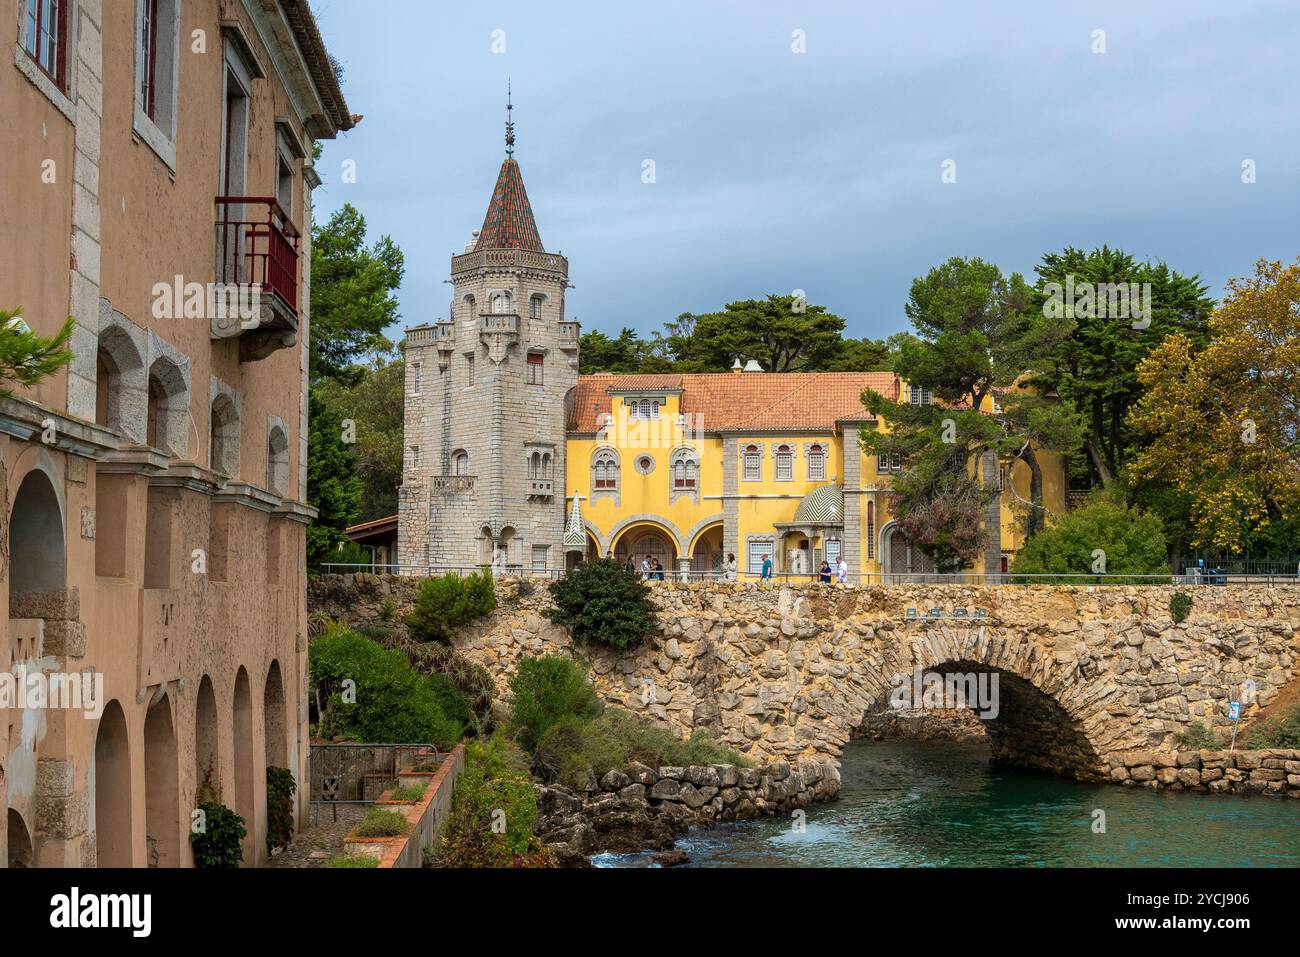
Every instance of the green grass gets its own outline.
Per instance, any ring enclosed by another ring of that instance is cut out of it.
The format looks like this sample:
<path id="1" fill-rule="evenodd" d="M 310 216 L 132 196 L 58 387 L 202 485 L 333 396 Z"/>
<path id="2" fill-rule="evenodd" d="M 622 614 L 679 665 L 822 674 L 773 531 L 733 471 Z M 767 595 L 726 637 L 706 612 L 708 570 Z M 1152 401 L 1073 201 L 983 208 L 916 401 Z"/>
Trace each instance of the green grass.
<path id="1" fill-rule="evenodd" d="M 342 855 L 331 858 L 326 862 L 325 867 L 330 868 L 378 868 L 380 861 L 376 858 L 366 855 Z"/>
<path id="2" fill-rule="evenodd" d="M 422 784 L 412 784 L 402 787 L 398 787 L 393 790 L 392 796 L 392 800 L 407 803 L 416 803 L 423 799 L 425 792 L 425 786 Z"/>
<path id="3" fill-rule="evenodd" d="M 534 758 L 534 768 L 544 779 L 577 786 L 585 782 L 588 769 L 601 776 L 610 769 L 624 769 L 634 761 L 651 767 L 726 764 L 747 767 L 748 763 L 740 754 L 721 744 L 708 732 L 698 728 L 689 739 L 682 740 L 671 731 L 623 709 L 609 707 L 599 716 L 590 720 L 568 717 L 556 723 L 546 734 L 538 745 Z"/>
<path id="4" fill-rule="evenodd" d="M 352 832 L 353 837 L 365 838 L 398 836 L 406 832 L 408 824 L 404 815 L 397 811 L 376 808 L 372 808 Z"/>

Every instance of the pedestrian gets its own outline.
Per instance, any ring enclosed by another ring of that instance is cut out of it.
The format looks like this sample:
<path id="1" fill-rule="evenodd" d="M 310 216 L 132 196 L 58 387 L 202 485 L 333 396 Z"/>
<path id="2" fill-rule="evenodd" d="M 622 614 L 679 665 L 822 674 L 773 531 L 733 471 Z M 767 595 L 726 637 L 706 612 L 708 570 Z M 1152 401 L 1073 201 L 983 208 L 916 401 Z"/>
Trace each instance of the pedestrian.
<path id="1" fill-rule="evenodd" d="M 842 585 L 847 585 L 849 571 L 847 562 L 843 555 L 838 558 L 837 569 L 837 582 Z"/>
<path id="2" fill-rule="evenodd" d="M 832 578 L 832 571 L 829 562 L 824 558 L 820 566 L 818 575 L 820 583 L 829 584 Z"/>
<path id="3" fill-rule="evenodd" d="M 728 581 L 736 581 L 738 577 L 738 566 L 734 553 L 728 553 L 726 562 L 724 568 L 724 578 Z"/>
<path id="4" fill-rule="evenodd" d="M 760 579 L 763 581 L 770 581 L 772 577 L 773 566 L 771 555 L 765 555 L 761 568 L 761 574 Z"/>
<path id="5" fill-rule="evenodd" d="M 651 579 L 653 570 L 652 559 L 651 555 L 647 554 L 641 563 L 641 574 L 643 579 Z"/>
<path id="6" fill-rule="evenodd" d="M 629 555 L 626 561 L 625 569 L 627 573 L 632 574 L 635 572 L 635 564 L 634 559 L 629 553 Z"/>

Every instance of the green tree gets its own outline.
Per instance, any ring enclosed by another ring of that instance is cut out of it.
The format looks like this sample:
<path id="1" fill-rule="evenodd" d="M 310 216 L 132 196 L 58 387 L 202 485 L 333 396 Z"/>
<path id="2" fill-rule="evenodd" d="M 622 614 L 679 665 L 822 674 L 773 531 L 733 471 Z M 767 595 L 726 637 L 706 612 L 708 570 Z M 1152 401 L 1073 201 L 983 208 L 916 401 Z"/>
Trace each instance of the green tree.
<path id="1" fill-rule="evenodd" d="M 580 340 L 579 363 L 579 373 L 584 375 L 600 372 L 620 374 L 631 374 L 640 372 L 646 346 L 632 329 L 624 328 L 616 339 L 595 330 L 583 334 Z"/>
<path id="2" fill-rule="evenodd" d="M 1198 350 L 1208 342 L 1208 322 L 1214 303 L 1198 276 L 1184 276 L 1162 263 L 1141 262 L 1123 251 L 1105 246 L 1088 252 L 1071 247 L 1044 255 L 1036 270 L 1035 309 L 1058 312 L 1070 330 L 1040 369 L 1043 381 L 1084 414 L 1087 428 L 1083 444 L 1093 483 L 1110 485 L 1131 459 L 1135 448 L 1135 434 L 1125 419 L 1143 391 L 1136 372 L 1142 360 L 1170 334 L 1181 334 Z M 1109 296 L 1067 297 L 1066 288 L 1095 290 L 1107 284 L 1150 285 L 1150 314 L 1134 319 L 1131 300 L 1126 315 L 1115 315 Z"/>
<path id="3" fill-rule="evenodd" d="M 1088 577 L 1103 573 L 1110 575 L 1156 575 L 1168 573 L 1167 546 L 1161 521 L 1156 515 L 1127 506 L 1116 496 L 1096 500 L 1063 516 L 1054 524 L 1031 537 L 1017 554 L 1010 572 L 1025 575 L 1074 575 L 1082 577 L 1066 580 L 1084 583 L 1097 579 Z"/>
<path id="4" fill-rule="evenodd" d="M 423 580 L 420 584 L 412 612 L 407 621 L 408 626 L 419 640 L 449 642 L 455 630 L 490 613 L 496 606 L 493 577 L 489 572 L 483 571 L 464 577 L 451 573 L 435 578 Z"/>
<path id="5" fill-rule="evenodd" d="M 819 305 L 799 305 L 793 296 L 768 295 L 766 299 L 737 301 L 727 304 L 722 312 L 693 316 L 688 334 L 669 335 L 668 341 L 679 369 L 691 372 L 716 372 L 730 369 L 736 357 L 758 360 L 767 372 L 786 372 L 822 369 L 842 353 L 844 321 Z"/>
<path id="6" fill-rule="evenodd" d="M 355 522 L 360 512 L 364 488 L 355 473 L 355 454 L 345 441 L 341 418 L 332 412 L 320 398 L 317 389 L 309 392 L 308 482 L 307 487 L 308 504 L 318 510 L 318 517 L 307 529 L 306 538 L 309 567 L 319 567 L 344 539 L 344 530 Z"/>
<path id="7" fill-rule="evenodd" d="M 380 346 L 383 330 L 401 318 L 395 293 L 404 275 L 404 254 L 389 236 L 383 236 L 367 248 L 365 218 L 352 204 L 345 204 L 324 223 L 313 226 L 312 253 L 310 367 L 313 380 L 322 377 L 347 377 L 349 364 Z"/>
<path id="8" fill-rule="evenodd" d="M 58 333 L 51 337 L 41 337 L 32 332 L 23 320 L 20 309 L 10 311 L 0 310 L 0 401 L 10 398 L 13 394 L 6 386 L 13 383 L 23 387 L 32 387 L 70 361 L 73 354 L 67 347 L 75 326 L 75 320 L 69 317 Z"/>
<path id="9" fill-rule="evenodd" d="M 602 705 L 594 690 L 587 681 L 583 669 L 571 659 L 557 656 L 521 659 L 509 683 L 511 694 L 508 725 L 511 736 L 531 756 L 544 734 L 558 721 L 565 717 L 591 718 L 601 713 Z"/>
<path id="10" fill-rule="evenodd" d="M 554 605 L 546 613 L 551 620 L 569 629 L 578 644 L 604 644 L 622 650 L 638 647 L 651 632 L 654 620 L 646 583 L 639 575 L 628 572 L 617 559 L 606 558 L 582 563 L 549 586 Z"/>
<path id="11" fill-rule="evenodd" d="M 849 338 L 843 340 L 839 353 L 832 358 L 827 359 L 818 371 L 839 372 L 872 372 L 892 370 L 893 357 L 889 342 L 867 338 L 857 339 Z"/>
<path id="12" fill-rule="evenodd" d="M 1005 277 L 995 264 L 955 257 L 913 281 L 906 312 L 916 332 L 889 340 L 898 349 L 892 365 L 912 389 L 927 390 L 933 403 L 913 402 L 911 393 L 894 398 L 868 390 L 863 400 L 872 413 L 889 422 L 890 431 L 864 431 L 861 445 L 871 455 L 898 456 L 904 469 L 891 485 L 891 507 L 905 535 L 943 571 L 953 571 L 971 564 L 984 546 L 983 514 L 997 493 L 982 485 L 978 464 L 983 453 L 990 450 L 1002 461 L 1024 461 L 1031 473 L 1031 499 L 1024 504 L 1029 532 L 1043 524 L 1043 479 L 1038 450 L 1075 448 L 1081 437 L 1081 424 L 1071 405 L 1021 384 L 1057 345 L 1068 327 L 1032 309 L 1032 291 L 1019 274 Z M 995 414 L 985 412 L 986 399 L 999 404 Z"/>
<path id="13" fill-rule="evenodd" d="M 383 339 L 367 363 L 350 366 L 341 379 L 322 379 L 317 386 L 318 396 L 325 407 L 339 419 L 350 419 L 356 424 L 355 471 L 363 486 L 363 495 L 357 521 L 369 521 L 397 514 L 397 490 L 403 475 L 405 366 L 403 354 Z"/>

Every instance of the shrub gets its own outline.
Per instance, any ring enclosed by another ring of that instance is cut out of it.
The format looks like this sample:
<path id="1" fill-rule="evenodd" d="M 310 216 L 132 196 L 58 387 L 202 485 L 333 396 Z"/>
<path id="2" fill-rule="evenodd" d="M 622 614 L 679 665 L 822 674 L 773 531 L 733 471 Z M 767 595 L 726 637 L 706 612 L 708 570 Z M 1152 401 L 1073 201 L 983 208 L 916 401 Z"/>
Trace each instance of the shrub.
<path id="1" fill-rule="evenodd" d="M 422 641 L 448 642 L 454 630 L 492 612 L 496 605 L 493 577 L 487 572 L 478 572 L 463 578 L 453 573 L 422 581 L 419 587 L 413 610 L 406 623 L 416 637 Z"/>
<path id="2" fill-rule="evenodd" d="M 1053 580 L 1060 583 L 1089 583 L 1098 581 L 1093 571 L 1096 549 L 1104 552 L 1105 574 L 1112 576 L 1125 574 L 1146 576 L 1168 574 L 1167 547 L 1162 522 L 1156 515 L 1104 498 L 1100 498 L 1061 517 L 1057 522 L 1034 535 L 1017 554 L 1011 569 L 1011 574 L 1034 575 L 1073 575 L 1081 577 Z M 1040 581 L 1036 579 L 1019 579 L 1020 583 Z"/>
<path id="3" fill-rule="evenodd" d="M 396 646 L 406 655 L 417 671 L 424 674 L 444 676 L 454 684 L 462 696 L 467 713 L 466 722 L 481 737 L 492 731 L 492 704 L 496 690 L 495 682 L 486 668 L 471 661 L 449 645 L 417 642 L 404 642 Z"/>
<path id="4" fill-rule="evenodd" d="M 1173 594 L 1170 599 L 1169 608 L 1172 620 L 1176 623 L 1182 623 L 1187 617 L 1191 610 L 1193 603 L 1192 597 L 1186 593 L 1180 591 Z"/>
<path id="5" fill-rule="evenodd" d="M 1214 732 L 1201 721 L 1197 720 L 1190 723 L 1185 730 L 1175 735 L 1174 739 L 1178 748 L 1184 750 L 1205 750 L 1216 751 L 1222 749 L 1222 742 L 1218 735 Z"/>
<path id="6" fill-rule="evenodd" d="M 463 732 L 463 725 L 443 708 L 458 709 L 447 683 L 437 684 L 428 676 L 417 673 L 404 653 L 388 650 L 359 634 L 337 627 L 309 645 L 309 679 L 324 707 L 319 719 L 318 733 L 328 738 L 338 735 L 370 743 L 430 743 L 446 749 L 458 742 Z M 355 697 L 343 694 L 348 680 L 355 682 Z M 465 713 L 462 699 L 458 713 Z"/>
<path id="7" fill-rule="evenodd" d="M 466 743 L 466 765 L 455 785 L 451 811 L 443 831 L 435 862 L 441 867 L 505 867 L 550 866 L 554 859 L 541 845 L 533 831 L 537 816 L 537 790 L 530 778 L 522 756 L 499 739 L 495 738 L 489 742 L 471 741 Z"/>
<path id="8" fill-rule="evenodd" d="M 386 599 L 383 603 L 379 611 L 379 616 L 382 621 L 387 621 L 391 620 L 396 610 L 396 603 L 391 599 Z"/>
<path id="9" fill-rule="evenodd" d="M 293 833 L 293 814 L 294 808 L 293 797 L 296 790 L 296 784 L 292 772 L 287 769 L 268 766 L 266 770 L 267 804 L 267 830 L 266 841 L 268 854 L 276 847 L 286 848 L 291 844 Z"/>
<path id="10" fill-rule="evenodd" d="M 509 731 L 517 743 L 531 755 L 542 737 L 558 720 L 567 717 L 590 718 L 600 713 L 602 705 L 594 690 L 587 682 L 582 668 L 573 660 L 557 656 L 521 659 L 509 683 L 512 695 L 509 714 Z"/>
<path id="11" fill-rule="evenodd" d="M 380 860 L 370 855 L 342 855 L 331 858 L 326 862 L 325 867 L 330 868 L 361 868 L 366 869 L 379 867 Z"/>
<path id="12" fill-rule="evenodd" d="M 244 820 L 241 816 L 217 801 L 208 800 L 199 802 L 197 809 L 202 815 L 191 828 L 190 840 L 196 868 L 238 868 L 242 862 L 242 842 L 247 833 Z"/>
<path id="13" fill-rule="evenodd" d="M 404 815 L 397 811 L 380 808 L 371 808 L 366 814 L 360 823 L 354 829 L 351 836 L 362 838 L 387 837 L 399 836 L 405 833 L 409 825 Z"/>
<path id="14" fill-rule="evenodd" d="M 1277 719 L 1258 721 L 1250 728 L 1249 741 L 1252 748 L 1300 749 L 1300 705 L 1296 705 L 1285 711 Z"/>
<path id="15" fill-rule="evenodd" d="M 402 787 L 398 787 L 393 790 L 392 795 L 392 800 L 407 803 L 416 803 L 422 800 L 425 793 L 425 786 L 420 784 L 412 784 Z"/>
<path id="16" fill-rule="evenodd" d="M 593 720 L 566 717 L 553 724 L 539 742 L 533 760 L 533 769 L 545 780 L 579 788 L 586 782 L 588 770 L 599 776 L 612 769 L 623 769 L 634 761 L 653 767 L 728 764 L 744 767 L 749 763 L 738 753 L 722 745 L 705 729 L 696 729 L 688 740 L 682 740 L 668 729 L 623 709 L 610 707 Z"/>
<path id="17" fill-rule="evenodd" d="M 647 583 L 634 573 L 630 573 L 615 559 L 608 558 L 582 563 L 549 586 L 554 606 L 547 610 L 547 617 L 570 630 L 575 641 L 581 644 L 604 644 L 621 650 L 639 647 L 653 629 L 654 619 Z"/>

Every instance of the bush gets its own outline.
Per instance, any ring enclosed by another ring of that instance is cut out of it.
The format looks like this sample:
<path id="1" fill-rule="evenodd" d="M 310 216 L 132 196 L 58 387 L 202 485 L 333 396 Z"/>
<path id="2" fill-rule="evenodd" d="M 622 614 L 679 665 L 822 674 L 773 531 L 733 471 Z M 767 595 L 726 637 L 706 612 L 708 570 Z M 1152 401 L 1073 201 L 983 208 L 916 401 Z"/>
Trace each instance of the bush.
<path id="1" fill-rule="evenodd" d="M 531 755 L 541 738 L 559 720 L 567 717 L 590 718 L 600 713 L 602 705 L 594 690 L 587 682 L 582 668 L 571 659 L 555 656 L 521 659 L 509 683 L 512 695 L 509 714 L 509 731 L 514 740 Z"/>
<path id="2" fill-rule="evenodd" d="M 1182 623 L 1187 617 L 1191 610 L 1193 603 L 1192 597 L 1186 593 L 1180 591 L 1173 594 L 1170 599 L 1169 608 L 1172 620 L 1176 623 Z"/>
<path id="3" fill-rule="evenodd" d="M 1296 705 L 1281 714 L 1277 719 L 1258 721 L 1250 728 L 1249 741 L 1252 748 L 1300 749 L 1300 705 Z"/>
<path id="4" fill-rule="evenodd" d="M 323 705 L 317 733 L 327 738 L 338 735 L 369 743 L 427 743 L 448 749 L 460 740 L 464 725 L 444 708 L 461 715 L 468 713 L 462 697 L 458 703 L 448 682 L 439 683 L 417 672 L 403 653 L 389 650 L 350 630 L 335 627 L 309 645 L 309 679 Z M 355 682 L 355 701 L 345 694 L 347 680 Z"/>
<path id="5" fill-rule="evenodd" d="M 267 803 L 267 831 L 266 840 L 268 855 L 274 847 L 288 848 L 292 840 L 293 832 L 293 816 L 294 806 L 293 797 L 296 791 L 296 784 L 292 772 L 287 769 L 267 766 L 266 771 Z"/>
<path id="6" fill-rule="evenodd" d="M 361 838 L 388 837 L 399 836 L 405 833 L 410 825 L 403 814 L 397 811 L 379 808 L 371 808 L 350 835 Z"/>
<path id="7" fill-rule="evenodd" d="M 471 741 L 466 743 L 466 765 L 456 782 L 451 811 L 443 831 L 436 862 L 441 867 L 514 867 L 551 866 L 554 858 L 541 845 L 533 831 L 537 817 L 537 791 L 530 778 L 523 757 L 498 738 L 488 742 Z"/>
<path id="8" fill-rule="evenodd" d="M 1214 732 L 1201 721 L 1197 720 L 1190 723 L 1185 730 L 1176 734 L 1174 739 L 1177 747 L 1182 750 L 1205 750 L 1216 751 L 1222 749 L 1222 742 L 1218 735 Z"/>
<path id="9" fill-rule="evenodd" d="M 366 869 L 379 867 L 380 860 L 370 855 L 342 855 L 331 858 L 326 862 L 325 867 L 330 868 L 359 868 Z"/>
<path id="10" fill-rule="evenodd" d="M 426 790 L 424 785 L 418 784 L 412 784 L 402 787 L 398 787 L 393 790 L 392 795 L 392 800 L 407 803 L 417 803 L 423 799 Z"/>
<path id="11" fill-rule="evenodd" d="M 191 828 L 190 840 L 196 868 L 238 868 L 242 862 L 242 842 L 247 833 L 244 820 L 241 816 L 217 801 L 205 800 L 196 805 L 202 816 Z"/>
<path id="12" fill-rule="evenodd" d="M 599 776 L 612 769 L 623 769 L 635 761 L 651 767 L 731 764 L 743 767 L 749 764 L 741 755 L 719 743 L 705 729 L 696 729 L 688 740 L 682 740 L 668 729 L 623 709 L 610 707 L 593 720 L 566 717 L 553 724 L 538 743 L 532 767 L 543 780 L 580 788 L 585 783 L 590 770 Z"/>
<path id="13" fill-rule="evenodd" d="M 409 659 L 417 671 L 423 674 L 444 676 L 455 685 L 463 699 L 467 710 L 466 723 L 480 736 L 485 736 L 492 731 L 492 704 L 496 691 L 495 682 L 486 668 L 473 662 L 449 645 L 415 642 L 406 642 L 391 646 L 399 648 Z"/>
<path id="14" fill-rule="evenodd" d="M 581 564 L 550 585 L 554 607 L 547 610 L 547 616 L 561 626 L 569 628 L 575 641 L 581 644 L 604 644 L 621 650 L 635 648 L 642 644 L 653 628 L 654 620 L 647 583 L 634 573 L 629 573 L 616 559 L 606 558 Z"/>
<path id="15" fill-rule="evenodd" d="M 1157 516 L 1101 497 L 1060 518 L 1057 522 L 1034 535 L 1017 554 L 1011 569 L 1012 575 L 1072 575 L 1081 577 L 1066 579 L 1020 579 L 1019 583 L 1047 582 L 1058 583 L 1096 583 L 1098 573 L 1091 571 L 1097 559 L 1094 554 L 1099 549 L 1104 551 L 1105 575 L 1162 575 L 1170 572 L 1166 556 L 1167 546 L 1161 521 Z"/>
<path id="16" fill-rule="evenodd" d="M 449 642 L 455 629 L 491 613 L 496 606 L 493 577 L 487 572 L 479 572 L 462 578 L 454 573 L 421 581 L 412 612 L 406 622 L 415 637 L 422 641 Z"/>

